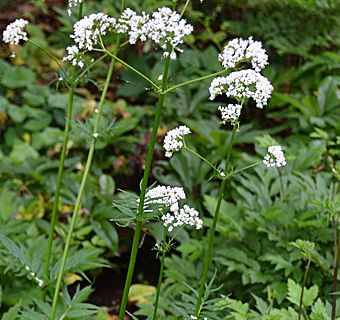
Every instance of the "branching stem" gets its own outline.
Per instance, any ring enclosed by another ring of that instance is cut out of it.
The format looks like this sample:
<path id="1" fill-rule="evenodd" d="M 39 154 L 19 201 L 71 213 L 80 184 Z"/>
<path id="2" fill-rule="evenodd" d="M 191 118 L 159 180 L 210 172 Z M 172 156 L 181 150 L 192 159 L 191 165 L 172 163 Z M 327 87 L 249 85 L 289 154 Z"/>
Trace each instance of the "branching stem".
<path id="1" fill-rule="evenodd" d="M 164 226 L 163 231 L 163 235 L 162 250 L 162 254 L 161 259 L 160 268 L 157 286 L 156 296 L 154 305 L 153 316 L 152 320 L 156 320 L 157 318 L 157 314 L 159 299 L 161 288 L 163 278 L 164 268 L 164 263 L 166 251 L 167 244 L 166 241 L 166 236 L 167 230 Z"/>
<path id="2" fill-rule="evenodd" d="M 214 215 L 212 224 L 209 235 L 208 242 L 208 246 L 204 261 L 203 274 L 201 280 L 200 286 L 195 308 L 195 316 L 197 317 L 201 311 L 202 305 L 202 300 L 204 293 L 205 286 L 210 264 L 211 264 L 212 258 L 213 245 L 215 232 L 220 211 L 220 209 L 225 190 L 227 181 L 225 178 L 221 183 Z M 224 169 L 225 175 L 228 171 L 230 166 L 230 160 L 232 147 L 235 139 L 236 129 L 237 131 L 237 126 L 233 126 L 233 129 L 231 135 L 230 141 L 228 146 L 225 167 L 225 171 Z"/>
<path id="3" fill-rule="evenodd" d="M 136 227 L 134 233 L 133 241 L 128 269 L 119 313 L 119 320 L 124 320 L 125 311 L 127 306 L 129 291 L 131 284 L 134 271 L 139 244 L 142 227 L 144 210 L 144 205 L 145 197 L 151 166 L 157 134 L 158 129 L 160 121 L 161 113 L 165 97 L 164 90 L 166 89 L 168 82 L 168 74 L 169 72 L 170 56 L 165 59 L 163 74 L 162 87 L 160 92 L 155 115 L 154 122 L 147 154 L 144 173 L 142 181 L 140 197 L 138 211 L 136 217 Z"/>

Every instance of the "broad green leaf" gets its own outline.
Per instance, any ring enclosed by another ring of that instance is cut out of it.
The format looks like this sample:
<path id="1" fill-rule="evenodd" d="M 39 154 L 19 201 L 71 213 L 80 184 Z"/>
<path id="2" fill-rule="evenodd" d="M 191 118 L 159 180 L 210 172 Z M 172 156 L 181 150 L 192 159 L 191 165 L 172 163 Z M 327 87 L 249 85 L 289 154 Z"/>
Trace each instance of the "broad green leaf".
<path id="1" fill-rule="evenodd" d="M 7 221 L 17 212 L 18 208 L 19 200 L 17 194 L 11 191 L 4 191 L 0 196 L 0 218 L 1 218 L 5 221 Z"/>
<path id="2" fill-rule="evenodd" d="M 13 89 L 15 89 L 29 86 L 30 85 L 36 81 L 36 77 L 34 72 L 32 70 L 21 67 L 17 67 L 6 70 L 3 75 L 2 84 L 7 87 Z"/>

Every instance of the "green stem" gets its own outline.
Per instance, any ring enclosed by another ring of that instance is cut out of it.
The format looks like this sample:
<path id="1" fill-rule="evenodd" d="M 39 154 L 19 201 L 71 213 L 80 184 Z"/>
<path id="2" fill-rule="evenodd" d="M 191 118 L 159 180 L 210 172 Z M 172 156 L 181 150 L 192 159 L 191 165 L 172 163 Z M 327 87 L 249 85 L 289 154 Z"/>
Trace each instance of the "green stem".
<path id="1" fill-rule="evenodd" d="M 180 16 L 181 18 L 184 14 L 187 8 L 189 3 L 190 3 L 190 0 L 187 0 L 181 12 Z"/>
<path id="2" fill-rule="evenodd" d="M 278 172 L 279 179 L 280 185 L 280 195 L 281 201 L 284 201 L 284 187 L 283 183 L 282 176 L 280 169 L 281 168 L 277 168 Z"/>
<path id="3" fill-rule="evenodd" d="M 67 152 L 67 148 L 69 136 L 72 115 L 74 94 L 76 85 L 76 67 L 72 65 L 71 72 L 71 81 L 69 91 L 68 99 L 68 103 L 65 126 L 64 131 L 63 141 L 57 176 L 56 188 L 55 192 L 51 218 L 46 258 L 44 271 L 44 275 L 46 280 L 48 279 L 49 270 L 49 266 L 52 252 L 53 238 L 55 226 L 57 219 L 58 207 L 62 180 L 64 168 L 64 164 Z M 78 21 L 82 16 L 82 2 L 78 12 Z M 33 44 L 37 45 L 34 41 Z"/>
<path id="4" fill-rule="evenodd" d="M 47 251 L 44 271 L 45 279 L 48 279 L 49 267 L 52 251 L 53 240 L 55 225 L 56 225 L 58 209 L 60 193 L 65 161 L 69 136 L 71 121 L 73 106 L 73 102 L 75 87 L 75 78 L 76 72 L 75 67 L 72 67 L 71 72 L 71 86 L 69 91 L 67 113 L 65 126 L 64 131 L 64 135 L 58 171 L 54 200 L 52 212 L 51 217 L 50 227 Z"/>
<path id="5" fill-rule="evenodd" d="M 77 19 L 80 20 L 82 18 L 83 12 L 83 3 L 82 1 L 79 5 L 79 7 Z"/>
<path id="6" fill-rule="evenodd" d="M 205 162 L 206 163 L 215 171 L 218 172 L 218 170 L 212 163 L 202 156 L 196 152 L 185 145 L 184 145 L 183 149 L 187 150 L 188 151 Z"/>
<path id="7" fill-rule="evenodd" d="M 54 294 L 51 313 L 50 320 L 55 320 L 55 315 L 57 303 L 59 292 L 61 285 L 64 270 L 72 238 L 72 236 L 76 221 L 79 210 L 81 206 L 82 198 L 85 187 L 90 169 L 92 162 L 94 154 L 96 139 L 93 135 L 89 150 L 87 160 L 81 182 L 79 190 L 74 209 L 72 214 L 71 221 L 62 258 L 55 289 Z M 97 114 L 93 131 L 94 135 L 98 131 L 103 107 L 105 100 L 106 95 L 109 87 L 110 81 L 112 77 L 115 60 L 116 59 L 112 59 L 109 68 L 105 83 L 100 100 L 98 107 L 98 112 Z M 120 37 L 117 37 L 117 43 L 115 49 L 115 56 L 118 52 L 120 43 Z M 122 8 L 126 7 L 125 6 L 125 1 L 123 0 L 122 3 Z"/>
<path id="8" fill-rule="evenodd" d="M 53 60 L 57 63 L 58 67 L 62 70 L 63 66 L 60 63 L 57 57 L 49 50 L 43 47 L 33 40 L 32 39 L 28 39 L 28 42 L 32 43 L 33 45 L 37 47 L 43 51 Z M 67 77 L 65 73 L 64 74 L 64 75 L 67 80 Z"/>
<path id="9" fill-rule="evenodd" d="M 96 49 L 95 51 L 104 52 L 123 65 L 141 77 L 149 83 L 158 91 L 162 90 L 161 89 L 158 85 L 153 82 L 152 80 L 136 69 L 124 61 L 108 51 L 104 48 L 103 50 Z"/>
<path id="10" fill-rule="evenodd" d="M 160 268 L 157 286 L 156 296 L 154 305 L 153 316 L 152 320 L 156 320 L 158 307 L 160 293 L 163 277 L 164 267 L 164 263 L 166 251 L 166 236 L 167 230 L 164 226 L 163 235 L 162 252 Z"/>
<path id="11" fill-rule="evenodd" d="M 133 241 L 130 258 L 122 299 L 119 314 L 119 320 L 124 320 L 125 312 L 128 300 L 129 291 L 134 271 L 136 260 L 138 250 L 139 246 L 140 235 L 142 228 L 144 208 L 144 203 L 147 186 L 153 155 L 156 138 L 159 125 L 160 121 L 161 113 L 164 101 L 165 96 L 164 91 L 166 89 L 168 81 L 169 66 L 170 62 L 170 57 L 166 57 L 165 61 L 163 73 L 162 89 L 159 93 L 159 99 L 157 104 L 153 127 L 147 154 L 145 168 L 142 181 L 139 205 L 137 214 L 136 219 L 136 227 L 134 233 Z"/>
<path id="12" fill-rule="evenodd" d="M 303 306 L 303 298 L 304 290 L 306 283 L 308 274 L 311 261 L 311 259 L 308 259 L 308 262 L 306 267 L 302 284 L 301 292 L 300 296 L 299 309 L 299 313 L 298 320 L 302 319 L 301 318 Z"/>
<path id="13" fill-rule="evenodd" d="M 163 93 L 166 94 L 186 85 L 201 81 L 217 76 L 222 74 L 228 71 L 229 70 L 224 69 L 224 70 L 219 71 L 212 74 L 211 74 L 194 79 L 183 82 L 179 84 L 173 86 L 165 90 Z"/>
<path id="14" fill-rule="evenodd" d="M 258 165 L 262 163 L 262 161 L 259 161 L 255 163 L 244 167 L 240 169 L 234 171 L 230 173 L 227 177 L 228 178 L 233 176 L 239 173 L 249 169 Z"/>
<path id="15" fill-rule="evenodd" d="M 195 308 L 195 316 L 199 315 L 201 308 L 202 300 L 204 293 L 205 285 L 210 265 L 212 260 L 212 256 L 214 237 L 215 232 L 220 210 L 221 205 L 225 190 L 227 179 L 222 180 L 218 196 L 217 204 L 215 210 L 213 221 L 209 235 L 207 252 L 205 256 L 203 274 L 201 280 L 199 291 Z M 237 126 L 234 126 L 232 132 L 230 141 L 228 146 L 225 167 L 225 174 L 229 170 L 230 164 L 230 160 L 232 147 L 235 139 L 236 129 L 237 131 Z"/>
<path id="16" fill-rule="evenodd" d="M 108 54 L 105 54 L 103 55 L 99 58 L 86 67 L 77 77 L 76 79 L 76 83 L 80 83 L 79 82 L 84 75 L 95 65 L 101 61 L 108 56 L 106 55 Z"/>
<path id="17" fill-rule="evenodd" d="M 335 257 L 333 265 L 333 288 L 332 305 L 332 320 L 336 319 L 336 302 L 337 295 L 336 297 L 337 287 L 337 283 L 338 273 L 340 258 L 340 238 L 337 242 L 337 220 L 335 220 L 334 223 L 334 240 L 336 248 L 335 253 Z M 335 183 L 335 193 L 332 193 L 332 199 L 334 202 L 337 189 L 337 183 Z M 336 245 L 336 241 L 337 243 L 337 247 Z"/>

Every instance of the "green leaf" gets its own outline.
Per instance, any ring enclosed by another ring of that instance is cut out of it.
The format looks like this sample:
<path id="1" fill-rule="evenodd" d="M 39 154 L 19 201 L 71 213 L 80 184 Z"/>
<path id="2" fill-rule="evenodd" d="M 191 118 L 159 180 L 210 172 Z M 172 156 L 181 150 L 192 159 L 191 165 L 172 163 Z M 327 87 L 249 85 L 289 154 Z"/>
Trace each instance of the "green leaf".
<path id="1" fill-rule="evenodd" d="M 32 70 L 21 67 L 14 67 L 16 68 L 12 68 L 5 71 L 3 76 L 2 83 L 5 86 L 12 89 L 15 89 L 29 86 L 30 85 L 36 81 L 36 76 L 34 72 Z"/>
<path id="2" fill-rule="evenodd" d="M 322 111 L 323 112 L 327 110 L 331 110 L 340 104 L 339 97 L 338 99 L 337 93 L 339 92 L 340 78 L 340 77 L 334 77 L 330 76 L 326 78 L 325 78 L 321 84 L 318 89 L 318 102 L 320 107 Z"/>
<path id="3" fill-rule="evenodd" d="M 102 174 L 99 179 L 100 191 L 102 195 L 113 195 L 115 188 L 115 183 L 112 177 L 108 175 L 104 174 Z"/>
<path id="4" fill-rule="evenodd" d="M 288 294 L 287 299 L 291 302 L 297 306 L 299 306 L 300 302 L 301 290 L 301 286 L 293 281 L 292 279 L 288 279 Z M 304 289 L 303 300 L 303 305 L 306 306 L 311 306 L 318 295 L 318 289 L 317 285 L 315 285 L 308 289 L 306 288 Z"/>
<path id="5" fill-rule="evenodd" d="M 26 159 L 35 159 L 39 157 L 38 153 L 34 148 L 29 145 L 25 143 L 20 142 L 20 143 L 15 144 L 12 151 L 9 156 L 10 161 L 17 164 L 23 163 Z"/>
<path id="6" fill-rule="evenodd" d="M 0 196 L 0 216 L 4 221 L 8 221 L 14 214 L 17 210 L 18 209 L 19 199 L 16 193 L 9 191 L 4 191 Z"/>
<path id="7" fill-rule="evenodd" d="M 3 315 L 2 320 L 15 320 L 20 319 L 19 316 L 19 315 L 21 308 L 21 304 L 19 303 L 9 309 L 8 312 L 7 312 Z"/>

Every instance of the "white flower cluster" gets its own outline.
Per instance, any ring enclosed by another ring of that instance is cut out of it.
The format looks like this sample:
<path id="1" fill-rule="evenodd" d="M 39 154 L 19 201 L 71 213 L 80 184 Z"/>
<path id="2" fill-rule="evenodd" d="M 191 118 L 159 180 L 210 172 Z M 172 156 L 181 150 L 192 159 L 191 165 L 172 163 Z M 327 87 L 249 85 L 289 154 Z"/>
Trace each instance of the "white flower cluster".
<path id="1" fill-rule="evenodd" d="M 240 38 L 234 39 L 229 42 L 224 48 L 223 52 L 218 57 L 219 60 L 225 68 L 234 68 L 238 63 L 243 61 L 247 61 L 251 62 L 253 69 L 258 72 L 262 70 L 268 63 L 268 57 L 265 50 L 262 47 L 262 43 L 258 41 L 254 41 L 252 37 L 245 40 Z"/>
<path id="2" fill-rule="evenodd" d="M 113 18 L 103 13 L 98 13 L 87 16 L 75 23 L 74 28 L 74 33 L 70 37 L 74 40 L 75 44 L 66 48 L 68 54 L 62 59 L 65 61 L 70 61 L 74 66 L 77 65 L 82 68 L 84 65 L 82 58 L 81 50 L 86 51 L 84 50 L 92 51 L 95 45 L 98 44 L 100 37 L 105 35 L 109 30 L 113 30 L 116 24 L 116 19 Z"/>
<path id="3" fill-rule="evenodd" d="M 160 45 L 163 50 L 168 50 L 170 45 L 174 50 L 182 51 L 177 47 L 184 42 L 183 41 L 184 36 L 189 35 L 193 32 L 193 27 L 189 24 L 176 12 L 167 7 L 163 7 L 158 9 L 158 11 L 154 12 L 148 24 L 148 37 L 156 43 Z M 174 51 L 171 53 L 165 51 L 165 56 L 170 53 L 172 59 L 176 59 L 176 55 Z"/>
<path id="4" fill-rule="evenodd" d="M 67 11 L 69 16 L 71 16 L 72 11 L 70 10 L 74 7 L 77 7 L 79 5 L 84 1 L 82 0 L 69 0 L 68 3 L 68 9 Z"/>
<path id="5" fill-rule="evenodd" d="M 14 45 L 18 45 L 20 40 L 27 41 L 28 39 L 27 34 L 24 30 L 24 29 L 29 22 L 26 20 L 22 19 L 18 19 L 13 22 L 9 24 L 3 32 L 3 41 L 10 44 Z"/>
<path id="6" fill-rule="evenodd" d="M 147 31 L 148 23 L 150 16 L 143 11 L 141 15 L 137 15 L 137 13 L 129 8 L 127 7 L 121 15 L 117 22 L 116 27 L 116 31 L 119 33 L 124 33 L 128 35 L 130 44 L 135 44 L 138 40 L 145 41 L 147 40 Z"/>
<path id="7" fill-rule="evenodd" d="M 129 37 L 129 43 L 134 44 L 139 40 L 143 41 L 150 40 L 154 42 L 158 45 L 165 51 L 164 56 L 168 56 L 170 54 L 171 59 L 176 59 L 176 55 L 175 51 L 182 51 L 177 47 L 183 43 L 183 36 L 192 34 L 193 27 L 189 24 L 176 12 L 166 7 L 160 8 L 150 16 L 144 12 L 140 15 L 128 8 L 122 14 L 117 23 L 116 30 L 119 33 L 126 33 Z M 174 51 L 169 52 L 170 46 Z"/>
<path id="8" fill-rule="evenodd" d="M 265 156 L 263 162 L 267 167 L 281 167 L 286 165 L 286 160 L 281 146 L 277 145 L 273 146 L 269 146 L 268 148 L 268 152 Z"/>
<path id="9" fill-rule="evenodd" d="M 44 285 L 44 281 L 36 276 L 34 272 L 32 272 L 29 266 L 25 266 L 26 271 L 28 271 L 31 277 L 33 277 L 34 280 L 38 283 L 39 287 L 42 287 Z"/>
<path id="10" fill-rule="evenodd" d="M 163 222 L 163 224 L 168 230 L 170 232 L 176 227 L 180 227 L 185 225 L 192 226 L 198 229 L 202 228 L 203 222 L 199 217 L 199 215 L 197 211 L 185 204 L 182 208 L 179 205 L 179 201 L 185 199 L 186 197 L 184 190 L 180 187 L 160 186 L 151 189 L 146 193 L 144 205 L 146 211 L 150 204 L 155 204 L 159 205 L 163 207 L 163 209 L 168 209 L 167 213 L 163 214 L 161 218 Z"/>
<path id="11" fill-rule="evenodd" d="M 180 227 L 186 225 L 194 227 L 197 229 L 201 229 L 203 226 L 203 221 L 199 218 L 199 214 L 198 211 L 193 208 L 189 207 L 188 205 L 184 205 L 183 207 L 176 211 L 172 211 L 162 216 L 163 224 L 168 230 L 170 232 L 176 227 Z"/>
<path id="12" fill-rule="evenodd" d="M 233 125 L 236 125 L 238 122 L 239 117 L 241 113 L 242 107 L 241 105 L 237 104 L 228 104 L 228 106 L 226 107 L 219 106 L 218 110 L 221 112 L 222 124 L 227 124 L 225 123 L 229 122 Z"/>
<path id="13" fill-rule="evenodd" d="M 229 97 L 233 97 L 239 99 L 250 98 L 254 99 L 258 108 L 263 108 L 266 104 L 271 95 L 273 88 L 268 79 L 263 76 L 259 73 L 250 69 L 233 72 L 226 77 L 220 77 L 213 80 L 211 84 L 209 89 L 210 93 L 210 100 L 212 100 L 219 94 L 225 93 Z"/>
<path id="14" fill-rule="evenodd" d="M 145 196 L 145 200 L 144 205 L 146 209 L 149 204 L 157 204 L 161 205 L 165 207 L 169 207 L 171 211 L 175 211 L 179 209 L 178 201 L 186 198 L 185 192 L 184 192 L 183 188 L 179 187 L 162 186 L 158 186 L 149 190 L 148 191 Z"/>
<path id="15" fill-rule="evenodd" d="M 191 133 L 190 129 L 186 126 L 181 126 L 169 131 L 168 131 L 164 139 L 164 143 L 165 155 L 166 157 L 170 157 L 172 156 L 174 152 L 179 151 L 184 145 L 184 136 Z"/>

